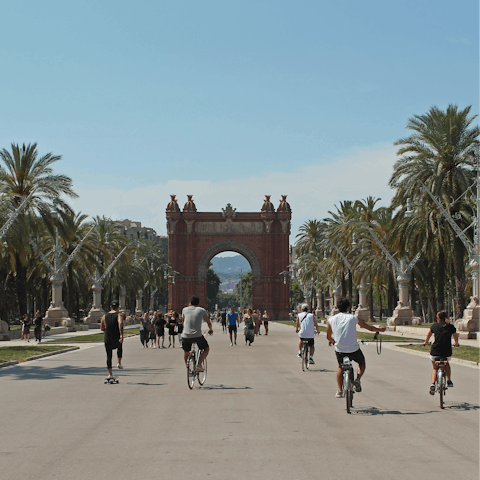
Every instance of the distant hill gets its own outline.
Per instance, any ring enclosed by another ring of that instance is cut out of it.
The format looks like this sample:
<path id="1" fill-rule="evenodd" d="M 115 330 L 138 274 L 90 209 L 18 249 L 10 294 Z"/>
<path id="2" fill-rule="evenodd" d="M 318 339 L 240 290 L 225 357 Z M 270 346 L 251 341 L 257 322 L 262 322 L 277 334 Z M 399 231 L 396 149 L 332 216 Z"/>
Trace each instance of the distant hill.
<path id="1" fill-rule="evenodd" d="M 215 257 L 212 259 L 213 269 L 217 274 L 224 273 L 240 273 L 242 270 L 244 274 L 248 273 L 251 269 L 249 262 L 241 255 L 237 255 L 230 257 Z"/>
<path id="2" fill-rule="evenodd" d="M 235 288 L 240 278 L 239 274 L 243 272 L 243 276 L 251 270 L 250 264 L 248 262 L 242 255 L 237 255 L 232 257 L 216 257 L 212 259 L 212 267 L 219 277 L 221 281 L 220 289 L 224 292 L 232 292 Z"/>

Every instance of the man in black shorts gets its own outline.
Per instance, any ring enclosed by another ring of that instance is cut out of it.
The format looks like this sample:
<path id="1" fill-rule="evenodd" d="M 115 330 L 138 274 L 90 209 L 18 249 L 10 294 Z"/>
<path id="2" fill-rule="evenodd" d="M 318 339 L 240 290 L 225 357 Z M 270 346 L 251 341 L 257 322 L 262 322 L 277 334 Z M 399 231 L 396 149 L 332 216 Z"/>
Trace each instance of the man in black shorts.
<path id="1" fill-rule="evenodd" d="M 110 311 L 102 317 L 100 330 L 104 332 L 104 341 L 107 358 L 107 367 L 109 375 L 108 378 L 113 378 L 112 363 L 112 358 L 113 350 L 116 349 L 117 351 L 118 362 L 117 366 L 119 369 L 123 369 L 122 363 L 123 345 L 123 320 L 124 314 L 119 313 L 119 303 L 117 300 L 113 300 L 110 307 Z"/>
<path id="2" fill-rule="evenodd" d="M 184 351 L 184 360 L 187 367 L 188 367 L 187 361 L 191 351 L 192 344 L 196 343 L 198 347 L 202 352 L 197 365 L 197 371 L 203 371 L 202 365 L 209 352 L 209 346 L 207 341 L 203 335 L 201 329 L 203 320 L 209 325 L 209 335 L 213 334 L 212 324 L 209 315 L 206 310 L 199 306 L 199 298 L 194 295 L 190 298 L 189 306 L 185 307 L 182 312 L 182 319 L 184 326 L 182 334 L 182 347 Z"/>
<path id="3" fill-rule="evenodd" d="M 164 346 L 165 334 L 165 328 L 166 322 L 164 318 L 163 313 L 159 311 L 157 311 L 155 315 L 156 315 L 154 319 L 154 326 L 155 326 L 158 345 L 158 348 L 167 348 Z M 160 338 L 161 340 L 161 346 L 160 343 Z"/>
<path id="4" fill-rule="evenodd" d="M 230 313 L 229 311 L 227 315 L 228 329 L 229 333 L 231 342 L 230 346 L 237 345 L 236 341 L 237 339 L 237 323 L 238 315 L 235 311 L 235 309 L 232 305 Z M 234 339 L 231 337 L 234 336 Z"/>

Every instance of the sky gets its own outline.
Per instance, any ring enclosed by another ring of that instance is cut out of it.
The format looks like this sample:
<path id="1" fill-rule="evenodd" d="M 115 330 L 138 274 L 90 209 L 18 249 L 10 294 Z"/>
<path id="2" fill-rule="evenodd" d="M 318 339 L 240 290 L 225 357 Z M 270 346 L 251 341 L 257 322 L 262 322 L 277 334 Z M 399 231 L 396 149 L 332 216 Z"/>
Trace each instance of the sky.
<path id="1" fill-rule="evenodd" d="M 11 143 L 37 143 L 40 156 L 49 152 L 62 156 L 54 171 L 71 176 L 78 198 L 70 202 L 75 210 L 88 214 L 135 220 L 165 236 L 165 209 L 171 194 L 176 194 L 181 207 L 191 193 L 199 211 L 220 211 L 229 202 L 239 211 L 259 211 L 267 194 L 277 207 L 282 195 L 287 195 L 292 209 L 292 242 L 305 220 L 325 217 L 340 201 L 362 199 L 370 195 L 382 199 L 380 205 L 388 205 L 393 193 L 387 185 L 397 156 L 393 142 L 409 134 L 405 127 L 412 115 L 425 113 L 433 104 L 444 110 L 451 102 L 462 108 L 472 104 L 472 114 L 479 114 L 479 6 L 476 0 L 438 1 L 300 1 L 141 1 L 14 1 L 1 3 L 0 51 L 3 69 L 0 78 L 0 148 L 10 149 Z"/>

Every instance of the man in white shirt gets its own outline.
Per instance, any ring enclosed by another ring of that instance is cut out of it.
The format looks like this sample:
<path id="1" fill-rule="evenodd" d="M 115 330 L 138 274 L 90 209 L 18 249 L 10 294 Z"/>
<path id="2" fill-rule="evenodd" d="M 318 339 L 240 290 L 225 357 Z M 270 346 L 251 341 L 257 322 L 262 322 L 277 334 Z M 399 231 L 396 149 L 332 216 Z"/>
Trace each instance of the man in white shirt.
<path id="1" fill-rule="evenodd" d="M 310 351 L 310 356 L 309 363 L 314 364 L 313 356 L 315 351 L 314 343 L 314 339 L 315 331 L 318 333 L 319 332 L 317 323 L 315 318 L 313 314 L 308 313 L 308 305 L 303 303 L 302 308 L 302 312 L 297 316 L 297 320 L 296 331 L 299 336 L 299 351 L 297 356 L 301 357 L 302 340 L 304 339 L 308 340 L 308 343 Z"/>
<path id="2" fill-rule="evenodd" d="M 365 371 L 366 365 L 364 356 L 360 348 L 357 340 L 356 325 L 374 332 L 381 332 L 385 331 L 386 327 L 375 327 L 367 324 L 363 321 L 350 313 L 350 303 L 347 298 L 341 297 L 337 302 L 337 307 L 340 312 L 328 319 L 327 334 L 327 339 L 330 345 L 335 345 L 335 350 L 339 366 L 337 370 L 337 380 L 338 390 L 336 394 L 337 398 L 343 398 L 343 379 L 341 366 L 343 361 L 343 358 L 347 356 L 358 364 L 357 373 L 357 378 L 354 383 L 356 392 L 361 392 L 361 387 L 360 380 Z"/>

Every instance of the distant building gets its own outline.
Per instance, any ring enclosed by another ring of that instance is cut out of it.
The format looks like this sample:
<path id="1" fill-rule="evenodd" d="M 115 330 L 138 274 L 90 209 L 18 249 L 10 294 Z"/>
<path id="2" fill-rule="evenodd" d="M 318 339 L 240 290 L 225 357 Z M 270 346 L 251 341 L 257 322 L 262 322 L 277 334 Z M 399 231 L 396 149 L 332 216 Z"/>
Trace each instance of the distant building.
<path id="1" fill-rule="evenodd" d="M 122 234 L 132 241 L 139 240 L 148 240 L 153 241 L 158 243 L 167 244 L 168 238 L 165 236 L 159 236 L 153 228 L 146 227 L 142 227 L 141 222 L 133 221 L 127 219 L 120 221 L 115 221 L 119 228 Z"/>

